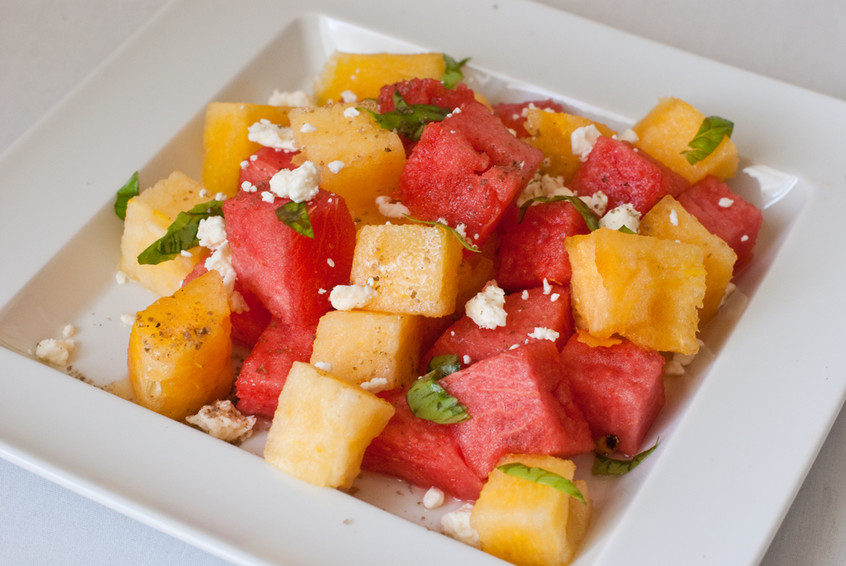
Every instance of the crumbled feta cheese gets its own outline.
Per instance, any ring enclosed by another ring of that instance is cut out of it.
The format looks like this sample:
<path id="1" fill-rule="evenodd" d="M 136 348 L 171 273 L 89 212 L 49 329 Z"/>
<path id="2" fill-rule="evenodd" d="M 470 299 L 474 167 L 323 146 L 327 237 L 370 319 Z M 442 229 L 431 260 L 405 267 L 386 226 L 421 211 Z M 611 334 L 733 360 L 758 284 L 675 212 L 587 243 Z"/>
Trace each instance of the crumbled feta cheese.
<path id="1" fill-rule="evenodd" d="M 283 127 L 272 123 L 266 119 L 262 119 L 248 127 L 248 139 L 263 146 L 281 150 L 287 150 L 292 151 L 297 149 L 294 140 L 293 133 L 290 127 Z"/>
<path id="2" fill-rule="evenodd" d="M 126 273 L 120 270 L 115 273 L 115 277 L 116 283 L 120 285 L 124 285 L 128 281 L 128 277 Z"/>
<path id="3" fill-rule="evenodd" d="M 360 115 L 360 111 L 356 108 L 351 106 L 347 108 L 346 108 L 343 113 L 344 117 L 349 118 L 354 118 Z"/>
<path id="4" fill-rule="evenodd" d="M 206 198 L 208 194 L 208 192 L 206 188 L 201 188 L 199 192 L 199 196 L 202 198 Z"/>
<path id="5" fill-rule="evenodd" d="M 354 103 L 358 101 L 358 97 L 352 90 L 346 90 L 340 93 L 341 99 L 344 103 Z M 358 77 L 352 76 L 353 80 Z"/>
<path id="6" fill-rule="evenodd" d="M 66 366 L 70 356 L 75 348 L 75 344 L 74 340 L 68 339 L 59 339 L 47 338 L 38 342 L 35 352 L 35 356 L 40 360 L 59 366 Z"/>
<path id="7" fill-rule="evenodd" d="M 573 154 L 579 156 L 580 161 L 584 162 L 587 158 L 601 134 L 594 124 L 575 129 L 571 134 L 571 146 Z"/>
<path id="8" fill-rule="evenodd" d="M 462 356 L 462 363 L 466 366 L 471 364 L 472 360 L 470 356 L 466 354 Z"/>
<path id="9" fill-rule="evenodd" d="M 622 141 L 625 141 L 631 143 L 635 143 L 639 141 L 639 137 L 633 129 L 629 128 L 622 132 L 617 138 Z"/>
<path id="10" fill-rule="evenodd" d="M 256 421 L 256 416 L 246 416 L 239 412 L 229 400 L 224 400 L 202 407 L 196 415 L 186 417 L 186 422 L 199 428 L 213 437 L 229 442 L 236 443 L 244 440 L 250 436 Z"/>
<path id="11" fill-rule="evenodd" d="M 269 203 L 273 203 L 276 199 L 276 195 L 273 193 L 269 191 L 263 191 L 261 194 L 261 198 L 263 202 Z"/>
<path id="12" fill-rule="evenodd" d="M 528 290 L 524 289 L 521 294 L 521 298 L 522 300 L 526 300 L 530 297 L 529 296 Z"/>
<path id="13" fill-rule="evenodd" d="M 277 106 L 300 107 L 312 107 L 316 105 L 311 96 L 306 92 L 302 90 L 290 91 L 280 91 L 275 89 L 268 100 L 268 105 Z"/>
<path id="14" fill-rule="evenodd" d="M 331 363 L 327 362 L 319 361 L 313 363 L 314 366 L 326 372 L 331 372 L 333 367 Z"/>
<path id="15" fill-rule="evenodd" d="M 315 197 L 319 192 L 320 172 L 319 168 L 311 161 L 306 161 L 301 165 L 293 170 L 283 169 L 276 173 L 269 181 L 270 191 L 277 196 L 290 199 L 295 202 L 306 202 Z"/>
<path id="16" fill-rule="evenodd" d="M 197 235 L 199 245 L 211 249 L 218 249 L 227 239 L 227 235 L 225 227 L 225 222 L 223 216 L 212 216 L 212 217 L 201 219 L 198 226 Z"/>
<path id="17" fill-rule="evenodd" d="M 749 236 L 744 234 L 740 239 L 741 242 L 745 242 L 749 240 Z"/>
<path id="18" fill-rule="evenodd" d="M 478 533 L 473 528 L 470 523 L 470 517 L 473 507 L 472 503 L 466 503 L 457 509 L 445 514 L 441 520 L 441 529 L 443 534 L 476 548 L 480 548 L 480 541 Z"/>
<path id="19" fill-rule="evenodd" d="M 551 176 L 544 174 L 537 173 L 518 197 L 516 204 L 520 207 L 526 202 L 534 198 L 543 197 L 547 198 L 557 196 L 574 196 L 574 193 L 563 184 L 563 178 Z"/>
<path id="20" fill-rule="evenodd" d="M 597 216 L 602 217 L 606 212 L 608 204 L 608 196 L 604 192 L 600 190 L 588 196 L 581 196 L 579 197 Z"/>
<path id="21" fill-rule="evenodd" d="M 389 384 L 387 378 L 381 377 L 375 377 L 360 384 L 361 388 L 373 393 L 377 393 L 383 391 L 387 389 Z"/>
<path id="22" fill-rule="evenodd" d="M 543 295 L 547 295 L 551 294 L 552 288 L 552 287 L 547 278 L 544 278 L 542 282 L 543 288 Z"/>
<path id="23" fill-rule="evenodd" d="M 335 267 L 335 263 L 333 259 L 331 258 L 327 258 L 327 265 L 329 265 L 331 267 Z"/>
<path id="24" fill-rule="evenodd" d="M 234 286 L 237 275 L 232 264 L 232 253 L 228 242 L 224 218 L 220 216 L 214 216 L 200 220 L 197 232 L 197 237 L 200 245 L 212 251 L 203 264 L 209 270 L 215 270 L 220 274 L 229 297 L 229 301 L 232 312 L 241 313 L 250 309 L 241 295 L 234 292 Z"/>
<path id="25" fill-rule="evenodd" d="M 445 501 L 445 493 L 440 489 L 436 487 L 430 487 L 424 495 L 422 500 L 423 506 L 427 509 L 435 509 L 441 507 Z"/>
<path id="26" fill-rule="evenodd" d="M 483 290 L 478 293 L 466 303 L 465 308 L 466 313 L 480 328 L 491 329 L 502 326 L 505 326 L 507 314 L 504 308 L 505 300 L 505 295 L 504 290 L 497 285 L 496 281 L 492 281 L 487 284 Z"/>
<path id="27" fill-rule="evenodd" d="M 326 289 L 322 288 L 319 288 L 318 290 L 318 294 L 321 295 L 325 294 L 327 292 Z"/>
<path id="28" fill-rule="evenodd" d="M 65 339 L 69 339 L 73 337 L 77 333 L 77 329 L 73 324 L 68 324 L 63 327 L 62 332 L 62 337 Z"/>
<path id="29" fill-rule="evenodd" d="M 193 256 L 193 254 L 188 250 L 181 250 L 179 254 L 183 257 L 189 258 Z"/>
<path id="30" fill-rule="evenodd" d="M 553 293 L 552 295 L 551 293 L 550 300 L 551 302 L 555 302 L 560 298 L 560 294 L 558 293 Z"/>
<path id="31" fill-rule="evenodd" d="M 330 293 L 330 302 L 333 308 L 344 311 L 364 307 L 376 297 L 377 293 L 373 287 L 356 285 L 336 285 Z"/>
<path id="32" fill-rule="evenodd" d="M 125 313 L 120 315 L 120 319 L 121 323 L 125 326 L 130 327 L 135 323 L 136 319 L 136 315 L 127 313 Z"/>
<path id="33" fill-rule="evenodd" d="M 312 133 L 318 130 L 316 127 L 309 123 L 305 123 L 301 126 L 300 131 L 302 133 Z"/>
<path id="34" fill-rule="evenodd" d="M 672 209 L 669 215 L 669 219 L 670 223 L 674 226 L 678 226 L 678 215 L 676 210 Z"/>
<path id="35" fill-rule="evenodd" d="M 629 203 L 625 203 L 607 212 L 599 221 L 600 227 L 611 228 L 609 229 L 618 230 L 624 226 L 634 232 L 639 232 L 640 213 Z"/>
<path id="36" fill-rule="evenodd" d="M 245 180 L 240 186 L 241 190 L 245 191 L 246 192 L 255 192 L 257 191 L 257 187 L 248 181 Z"/>
<path id="37" fill-rule="evenodd" d="M 335 160 L 328 163 L 327 167 L 333 174 L 337 174 L 345 167 L 345 163 L 340 160 Z"/>
<path id="38" fill-rule="evenodd" d="M 410 215 L 410 211 L 402 202 L 394 201 L 388 196 L 377 196 L 375 202 L 379 211 L 384 216 L 390 218 L 401 218 L 405 215 Z"/>
<path id="39" fill-rule="evenodd" d="M 531 338 L 534 338 L 540 340 L 548 340 L 554 342 L 558 339 L 559 333 L 551 329 L 542 327 L 535 327 L 533 331 L 527 335 Z"/>

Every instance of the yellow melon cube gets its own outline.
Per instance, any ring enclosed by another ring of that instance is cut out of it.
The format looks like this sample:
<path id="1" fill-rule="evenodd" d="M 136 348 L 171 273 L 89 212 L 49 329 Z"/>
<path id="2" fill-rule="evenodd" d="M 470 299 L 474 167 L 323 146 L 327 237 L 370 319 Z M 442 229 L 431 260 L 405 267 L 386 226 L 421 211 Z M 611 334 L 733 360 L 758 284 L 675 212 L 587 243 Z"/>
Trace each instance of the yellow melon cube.
<path id="1" fill-rule="evenodd" d="M 542 172 L 549 175 L 563 177 L 565 182 L 571 180 L 580 166 L 580 159 L 578 155 L 574 155 L 571 140 L 572 133 L 579 128 L 593 125 L 605 136 L 613 136 L 615 132 L 603 124 L 596 122 L 584 117 L 567 113 L 549 112 L 545 110 L 535 108 L 527 111 L 525 128 L 531 136 L 525 141 L 543 151 L 546 159 L 541 167 Z"/>
<path id="2" fill-rule="evenodd" d="M 658 160 L 693 183 L 710 174 L 723 179 L 730 178 L 735 174 L 738 164 L 738 156 L 736 146 L 732 140 L 725 137 L 710 155 L 695 164 L 690 164 L 682 152 L 688 149 L 689 142 L 694 139 L 705 117 L 703 113 L 686 102 L 676 98 L 669 97 L 661 99 L 657 105 L 632 128 L 640 138 L 634 145 Z"/>
<path id="3" fill-rule="evenodd" d="M 136 400 L 140 405 L 177 420 L 196 413 L 203 406 L 228 395 L 234 382 L 234 374 L 231 361 L 231 328 L 228 295 L 218 271 L 209 271 L 187 284 L 171 296 L 160 298 L 144 310 L 138 313 L 131 331 L 128 349 L 128 362 L 129 378 Z"/>
<path id="4" fill-rule="evenodd" d="M 417 368 L 420 351 L 420 316 L 361 311 L 330 311 L 320 318 L 316 332 L 311 359 L 311 364 L 324 363 L 329 364 L 331 373 L 339 378 L 354 384 L 361 384 L 373 391 L 398 388 L 413 381 L 417 376 Z"/>
<path id="5" fill-rule="evenodd" d="M 376 295 L 366 306 L 366 310 L 405 314 L 417 314 L 429 317 L 440 317 L 450 314 L 455 310 L 458 287 L 458 274 L 463 247 L 457 237 L 444 227 L 417 224 L 391 225 L 363 226 L 358 232 L 351 273 L 352 283 L 363 286 L 370 285 L 376 290 Z"/>
<path id="6" fill-rule="evenodd" d="M 587 235 L 570 236 L 564 240 L 572 266 L 571 293 L 577 325 L 600 339 L 618 334 L 645 348 L 652 350 L 695 354 L 700 347 L 696 338 L 699 324 L 698 311 L 702 306 L 706 287 L 703 249 L 698 245 L 601 228 Z"/>
<path id="7" fill-rule="evenodd" d="M 389 53 L 361 54 L 335 52 L 327 61 L 315 81 L 314 92 L 319 105 L 345 100 L 342 95 L 346 90 L 355 94 L 358 100 L 377 97 L 382 86 L 413 78 L 441 78 L 446 68 L 442 53 L 394 54 Z"/>
<path id="8" fill-rule="evenodd" d="M 138 263 L 137 256 L 154 242 L 166 234 L 168 228 L 180 212 L 189 210 L 196 205 L 208 201 L 210 197 L 202 195 L 202 184 L 177 170 L 165 178 L 128 201 L 121 244 L 120 270 L 128 276 L 159 296 L 168 296 L 175 292 L 180 286 L 183 280 L 196 264 L 199 259 L 199 248 L 193 249 L 190 257 L 179 255 L 173 259 L 154 265 Z"/>
<path id="9" fill-rule="evenodd" d="M 206 107 L 203 137 L 203 163 L 202 182 L 211 195 L 222 193 L 227 196 L 234 196 L 240 188 L 238 184 L 242 162 L 263 146 L 248 139 L 248 128 L 255 123 L 265 119 L 276 125 L 285 127 L 289 125 L 288 114 L 291 109 L 287 107 L 244 103 L 213 102 Z"/>
<path id="10" fill-rule="evenodd" d="M 733 273 L 733 268 L 737 258 L 736 254 L 726 242 L 706 229 L 695 216 L 686 211 L 676 199 L 668 194 L 641 218 L 639 230 L 641 234 L 668 240 L 685 242 L 698 245 L 704 250 L 704 263 L 706 271 L 706 290 L 699 316 L 701 325 L 707 323 L 718 311 Z"/>
<path id="11" fill-rule="evenodd" d="M 295 141 L 302 152 L 302 158 L 314 162 L 321 170 L 321 187 L 343 197 L 355 221 L 363 224 L 382 223 L 386 218 L 379 213 L 376 197 L 387 196 L 396 189 L 406 158 L 402 142 L 398 135 L 379 126 L 369 112 L 356 110 L 356 105 L 334 104 L 316 108 L 299 108 L 291 112 L 290 121 Z"/>
<path id="12" fill-rule="evenodd" d="M 585 503 L 553 487 L 507 474 L 495 468 L 489 475 L 488 480 L 473 508 L 470 519 L 472 528 L 478 533 L 482 550 L 519 566 L 563 566 L 571 562 L 586 532 L 592 510 L 586 483 L 578 479 L 573 482 L 585 498 Z M 508 455 L 498 465 L 515 462 L 549 471 L 572 481 L 576 469 L 572 461 L 544 455 Z"/>
<path id="13" fill-rule="evenodd" d="M 364 453 L 367 446 L 383 429 L 395 411 L 390 403 L 363 389 L 339 379 L 328 373 L 308 364 L 295 361 L 286 379 L 268 434 L 264 451 L 265 460 L 290 475 L 317 486 L 348 488 L 359 474 Z"/>

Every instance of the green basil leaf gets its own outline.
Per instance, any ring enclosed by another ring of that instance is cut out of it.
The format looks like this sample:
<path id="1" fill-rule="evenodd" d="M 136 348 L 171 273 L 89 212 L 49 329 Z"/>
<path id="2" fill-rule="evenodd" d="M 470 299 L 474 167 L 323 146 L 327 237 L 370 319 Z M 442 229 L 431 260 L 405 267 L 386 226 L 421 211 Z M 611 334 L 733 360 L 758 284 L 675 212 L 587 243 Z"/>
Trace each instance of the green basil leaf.
<path id="1" fill-rule="evenodd" d="M 411 386 L 406 394 L 406 400 L 411 411 L 416 417 L 440 424 L 452 424 L 468 420 L 470 416 L 468 409 L 436 382 L 443 376 L 438 375 L 439 371 L 432 371 L 419 379 Z"/>
<path id="2" fill-rule="evenodd" d="M 636 235 L 637 233 L 629 228 L 625 225 L 624 225 L 618 229 L 618 231 L 627 234 L 634 234 Z"/>
<path id="3" fill-rule="evenodd" d="M 577 196 L 563 195 L 556 195 L 551 197 L 539 196 L 528 200 L 520 206 L 518 218 L 518 223 L 522 221 L 529 207 L 536 203 L 540 203 L 555 202 L 565 200 L 571 203 L 583 217 L 590 231 L 593 231 L 599 228 L 599 218 L 587 204 Z"/>
<path id="4" fill-rule="evenodd" d="M 453 233 L 458 240 L 459 240 L 463 247 L 469 251 L 476 253 L 481 253 L 481 248 L 469 243 L 464 236 L 454 228 L 442 222 L 434 221 L 427 221 L 415 218 L 409 215 L 403 215 L 404 217 L 413 222 L 431 226 L 442 227 Z"/>
<path id="5" fill-rule="evenodd" d="M 307 208 L 307 202 L 299 202 L 289 201 L 276 209 L 276 215 L 279 220 L 298 233 L 309 238 L 314 238 L 314 234 Z"/>
<path id="6" fill-rule="evenodd" d="M 555 488 L 562 492 L 575 498 L 583 503 L 586 503 L 584 496 L 572 481 L 559 475 L 541 468 L 528 466 L 518 462 L 499 465 L 497 469 L 509 475 L 537 483 Z"/>
<path id="7" fill-rule="evenodd" d="M 438 372 L 440 377 L 444 377 L 460 370 L 461 368 L 459 357 L 453 354 L 446 354 L 444 355 L 436 356 L 431 359 L 428 364 L 428 372 Z"/>
<path id="8" fill-rule="evenodd" d="M 464 76 L 461 68 L 469 61 L 469 57 L 458 61 L 446 54 L 444 54 L 445 70 L 441 78 L 442 82 L 446 88 L 452 89 L 463 80 Z"/>
<path id="9" fill-rule="evenodd" d="M 419 141 L 424 127 L 429 123 L 442 121 L 451 111 L 435 105 L 418 104 L 408 105 L 399 92 L 395 91 L 393 95 L 395 109 L 381 114 L 368 108 L 361 107 L 357 109 L 369 112 L 383 129 L 394 131 L 410 140 Z"/>
<path id="10" fill-rule="evenodd" d="M 723 137 L 731 137 L 734 124 L 729 120 L 716 116 L 709 116 L 704 119 L 694 139 L 689 142 L 688 149 L 681 152 L 686 158 L 688 163 L 692 165 L 704 159 L 710 155 L 722 141 Z"/>
<path id="11" fill-rule="evenodd" d="M 125 220 L 127 204 L 130 199 L 139 194 L 139 187 L 138 172 L 135 171 L 130 178 L 117 192 L 114 208 L 116 214 L 121 220 Z"/>
<path id="12" fill-rule="evenodd" d="M 592 471 L 593 475 L 623 475 L 633 470 L 658 447 L 659 439 L 656 443 L 651 447 L 641 452 L 630 459 L 626 460 L 615 459 L 610 457 L 598 454 L 595 457 Z"/>
<path id="13" fill-rule="evenodd" d="M 199 244 L 197 234 L 200 221 L 215 216 L 222 216 L 223 201 L 215 200 L 199 204 L 188 211 L 179 213 L 173 223 L 169 226 L 165 235 L 154 242 L 138 255 L 137 260 L 139 264 L 148 264 L 155 265 L 174 258 L 183 250 L 187 250 Z"/>

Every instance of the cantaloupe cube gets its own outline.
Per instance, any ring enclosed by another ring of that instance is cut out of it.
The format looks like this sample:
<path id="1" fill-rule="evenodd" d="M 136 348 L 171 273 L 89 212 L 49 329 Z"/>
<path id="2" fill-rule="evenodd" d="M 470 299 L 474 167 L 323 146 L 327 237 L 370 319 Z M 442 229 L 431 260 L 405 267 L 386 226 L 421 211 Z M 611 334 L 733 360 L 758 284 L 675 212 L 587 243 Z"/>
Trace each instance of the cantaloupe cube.
<path id="1" fill-rule="evenodd" d="M 571 135 L 577 128 L 593 125 L 599 130 L 601 134 L 609 137 L 615 134 L 613 130 L 602 124 L 584 117 L 564 112 L 550 112 L 539 108 L 527 110 L 525 126 L 531 137 L 524 139 L 530 144 L 542 150 L 547 159 L 542 164 L 541 171 L 549 175 L 563 177 L 565 182 L 571 179 L 580 165 L 580 159 L 578 155 L 574 155 L 571 142 Z"/>
<path id="2" fill-rule="evenodd" d="M 422 317 L 416 316 L 363 311 L 331 311 L 321 317 L 316 330 L 311 359 L 312 364 L 322 363 L 329 364 L 331 373 L 339 378 L 354 384 L 364 384 L 370 390 L 394 389 L 409 383 L 417 377 L 417 365 L 420 353 L 420 322 Z"/>
<path id="3" fill-rule="evenodd" d="M 351 275 L 352 283 L 359 285 L 371 285 L 376 291 L 376 297 L 366 305 L 366 310 L 405 314 L 417 314 L 429 317 L 440 317 L 450 314 L 455 310 L 458 287 L 458 274 L 463 248 L 458 238 L 444 227 L 417 224 L 395 225 L 386 225 L 363 226 L 358 233 Z"/>
<path id="4" fill-rule="evenodd" d="M 343 196 L 356 224 L 382 223 L 386 218 L 380 214 L 375 201 L 378 196 L 387 196 L 396 189 L 406 158 L 401 139 L 395 132 L 387 130 L 378 125 L 369 112 L 356 110 L 357 105 L 336 104 L 315 108 L 299 108 L 291 112 L 290 121 L 296 143 L 302 149 L 302 158 L 312 161 L 321 168 L 321 188 Z"/>
<path id="5" fill-rule="evenodd" d="M 356 385 L 345 382 L 309 364 L 294 362 L 281 393 L 265 445 L 264 458 L 274 466 L 295 477 L 317 486 L 349 488 L 360 472 L 364 452 L 369 443 L 380 433 L 394 413 L 394 408 L 386 401 Z"/>
<path id="6" fill-rule="evenodd" d="M 342 92 L 348 91 L 355 94 L 358 100 L 377 97 L 382 86 L 413 78 L 441 78 L 446 68 L 442 53 L 394 54 L 389 53 L 361 54 L 335 52 L 327 61 L 315 81 L 314 92 L 319 105 L 343 100 Z"/>
<path id="7" fill-rule="evenodd" d="M 687 179 L 690 183 L 694 183 L 711 174 L 721 179 L 731 178 L 735 173 L 738 165 L 738 156 L 736 146 L 732 140 L 725 137 L 710 155 L 691 166 L 682 152 L 688 149 L 689 142 L 694 139 L 705 117 L 703 113 L 686 102 L 676 98 L 669 97 L 661 99 L 657 105 L 633 127 L 639 139 L 634 145 L 641 149 Z"/>
<path id="8" fill-rule="evenodd" d="M 138 314 L 132 328 L 128 348 L 128 362 L 129 378 L 135 397 L 140 405 L 177 420 L 196 413 L 203 406 L 226 396 L 231 390 L 234 380 L 231 358 L 231 327 L 228 294 L 218 271 L 210 271 L 193 280 L 170 296 L 160 298 Z"/>
<path id="9" fill-rule="evenodd" d="M 731 247 L 724 241 L 710 232 L 672 196 L 668 195 L 656 204 L 641 220 L 639 230 L 641 234 L 668 240 L 685 242 L 695 244 L 703 248 L 706 273 L 706 290 L 699 316 L 701 325 L 707 323 L 717 313 L 725 293 L 726 288 L 732 277 L 733 269 L 737 256 Z"/>
<path id="10" fill-rule="evenodd" d="M 237 194 L 241 163 L 263 146 L 248 139 L 248 127 L 264 118 L 279 126 L 289 126 L 288 115 L 290 108 L 286 107 L 245 103 L 212 102 L 206 109 L 203 139 L 203 164 L 202 183 L 211 195 L 222 193 L 230 197 Z"/>
<path id="11" fill-rule="evenodd" d="M 577 325 L 600 339 L 618 334 L 647 349 L 688 354 L 695 354 L 700 347 L 696 338 L 699 324 L 698 311 L 702 306 L 706 287 L 703 249 L 698 245 L 601 228 L 587 235 L 570 236 L 565 241 L 572 268 L 571 289 L 573 307 Z"/>
<path id="12" fill-rule="evenodd" d="M 208 201 L 211 197 L 201 196 L 202 186 L 199 182 L 178 171 L 174 171 L 171 175 L 143 191 L 128 201 L 121 244 L 120 270 L 159 296 L 169 296 L 179 288 L 183 280 L 194 267 L 198 261 L 199 248 L 193 249 L 190 257 L 179 255 L 173 259 L 154 265 L 138 263 L 137 256 L 154 242 L 166 234 L 168 228 L 180 212 L 189 210 L 196 205 Z"/>
<path id="13" fill-rule="evenodd" d="M 573 482 L 586 499 L 585 503 L 553 487 L 510 475 L 494 468 L 471 512 L 471 526 L 478 533 L 482 550 L 519 566 L 564 566 L 572 561 L 585 534 L 591 516 L 591 505 L 586 482 L 579 480 Z M 536 455 L 509 455 L 501 460 L 498 465 L 515 462 L 547 470 L 572 481 L 575 470 L 574 462 L 550 456 Z"/>

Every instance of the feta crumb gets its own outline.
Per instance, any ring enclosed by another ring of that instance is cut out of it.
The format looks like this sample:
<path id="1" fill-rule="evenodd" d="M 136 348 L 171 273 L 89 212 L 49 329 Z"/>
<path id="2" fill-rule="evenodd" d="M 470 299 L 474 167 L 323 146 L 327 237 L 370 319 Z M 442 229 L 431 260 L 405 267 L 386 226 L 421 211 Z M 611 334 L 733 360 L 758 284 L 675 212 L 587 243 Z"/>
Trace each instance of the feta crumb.
<path id="1" fill-rule="evenodd" d="M 470 523 L 470 517 L 473 507 L 472 503 L 466 503 L 457 509 L 444 515 L 441 520 L 441 529 L 443 534 L 476 548 L 480 548 L 480 542 L 478 533 L 473 528 Z"/>
<path id="2" fill-rule="evenodd" d="M 600 190 L 588 196 L 580 196 L 579 198 L 588 205 L 589 208 L 601 218 L 606 212 L 608 204 L 608 196 L 604 192 Z"/>
<path id="3" fill-rule="evenodd" d="M 327 167 L 333 174 L 337 174 L 345 167 L 345 163 L 340 160 L 335 160 L 328 163 Z"/>
<path id="4" fill-rule="evenodd" d="M 209 270 L 214 270 L 220 273 L 225 288 L 228 294 L 231 312 L 241 313 L 250 309 L 241 295 L 234 292 L 234 286 L 237 275 L 232 264 L 232 253 L 228 242 L 224 218 L 220 216 L 214 216 L 200 220 L 198 227 L 197 234 L 199 245 L 213 251 L 205 260 L 204 265 Z"/>
<path id="5" fill-rule="evenodd" d="M 193 254 L 188 250 L 181 250 L 179 254 L 183 257 L 189 258 L 193 256 Z"/>
<path id="6" fill-rule="evenodd" d="M 377 393 L 383 391 L 387 389 L 389 384 L 387 378 L 381 377 L 375 377 L 360 384 L 361 388 L 373 393 Z"/>
<path id="7" fill-rule="evenodd" d="M 528 290 L 526 290 L 524 289 L 521 294 L 521 298 L 522 300 L 526 300 L 530 297 L 529 296 Z"/>
<path id="8" fill-rule="evenodd" d="M 327 292 L 326 289 L 322 288 L 319 288 L 318 290 L 318 294 L 321 295 L 326 293 Z"/>
<path id="9" fill-rule="evenodd" d="M 327 264 L 331 267 L 335 267 L 335 263 L 333 259 L 331 258 L 327 258 Z"/>
<path id="10" fill-rule="evenodd" d="M 466 354 L 462 356 L 462 363 L 466 366 L 471 364 L 472 360 L 470 356 Z"/>
<path id="11" fill-rule="evenodd" d="M 306 202 L 315 197 L 319 192 L 320 172 L 319 168 L 311 161 L 306 161 L 301 165 L 293 170 L 283 169 L 276 173 L 269 181 L 270 191 L 277 196 L 290 199 L 295 202 Z"/>
<path id="12" fill-rule="evenodd" d="M 77 329 L 73 324 L 68 324 L 63 327 L 62 332 L 62 337 L 65 339 L 69 339 L 73 337 L 77 333 Z"/>
<path id="13" fill-rule="evenodd" d="M 316 127 L 309 123 L 305 123 L 301 126 L 300 131 L 302 133 L 312 133 L 318 130 Z"/>
<path id="14" fill-rule="evenodd" d="M 120 319 L 121 323 L 125 326 L 130 327 L 135 323 L 136 319 L 136 315 L 127 313 L 125 313 L 120 315 Z"/>
<path id="15" fill-rule="evenodd" d="M 445 494 L 441 489 L 434 487 L 430 487 L 424 495 L 422 500 L 423 506 L 427 509 L 433 509 L 441 507 L 445 501 Z"/>
<path id="16" fill-rule="evenodd" d="M 128 277 L 126 273 L 120 270 L 115 273 L 115 277 L 116 283 L 120 285 L 124 285 L 128 281 Z"/>
<path id="17" fill-rule="evenodd" d="M 550 300 L 551 302 L 555 302 L 560 298 L 560 294 L 558 293 L 553 293 L 552 295 L 551 293 Z"/>
<path id="18" fill-rule="evenodd" d="M 749 236 L 744 234 L 740 239 L 741 242 L 745 242 L 749 240 Z"/>
<path id="19" fill-rule="evenodd" d="M 574 193 L 563 184 L 563 177 L 555 177 L 544 174 L 536 173 L 532 180 L 528 183 L 526 187 L 518 197 L 516 203 L 519 207 L 529 200 L 540 197 L 569 196 L 574 196 Z"/>
<path id="20" fill-rule="evenodd" d="M 734 201 L 733 199 L 726 197 L 722 197 L 718 202 L 719 207 L 727 208 L 731 207 L 733 205 Z"/>
<path id="21" fill-rule="evenodd" d="M 344 103 L 353 103 L 358 101 L 358 97 L 352 90 L 346 90 L 340 93 L 341 99 Z M 353 79 L 358 78 L 356 77 L 352 77 Z"/>
<path id="22" fill-rule="evenodd" d="M 625 141 L 631 143 L 635 143 L 639 141 L 639 137 L 633 129 L 629 128 L 622 132 L 617 138 L 622 141 Z"/>
<path id="23" fill-rule="evenodd" d="M 248 139 L 263 146 L 281 150 L 286 150 L 293 151 L 297 149 L 291 128 L 279 126 L 266 119 L 262 119 L 248 127 Z"/>
<path id="24" fill-rule="evenodd" d="M 571 134 L 571 143 L 572 153 L 578 156 L 583 163 L 587 158 L 601 134 L 594 124 L 575 129 Z"/>
<path id="25" fill-rule="evenodd" d="M 558 339 L 559 333 L 551 329 L 542 327 L 535 327 L 533 331 L 528 334 L 529 338 L 534 338 L 540 340 L 548 340 L 554 342 Z"/>
<path id="26" fill-rule="evenodd" d="M 669 215 L 669 219 L 670 223 L 674 226 L 678 226 L 678 215 L 676 210 L 672 208 Z"/>
<path id="27" fill-rule="evenodd" d="M 629 203 L 625 203 L 609 211 L 600 219 L 599 223 L 601 227 L 609 228 L 614 230 L 618 230 L 624 226 L 634 232 L 638 232 L 640 219 L 640 213 Z"/>
<path id="28" fill-rule="evenodd" d="M 492 281 L 487 284 L 483 290 L 478 293 L 465 304 L 465 312 L 480 328 L 487 329 L 491 329 L 502 326 L 505 326 L 507 314 L 504 308 L 505 300 L 505 295 L 504 290 L 497 285 L 496 281 Z"/>
<path id="29" fill-rule="evenodd" d="M 330 293 L 330 302 L 333 308 L 344 311 L 364 307 L 376 297 L 377 293 L 373 287 L 356 285 L 336 285 Z"/>
<path id="30" fill-rule="evenodd" d="M 277 196 L 273 193 L 269 191 L 263 191 L 261 194 L 261 198 L 263 202 L 272 203 L 273 203 L 276 197 Z"/>
<path id="31" fill-rule="evenodd" d="M 316 105 L 311 96 L 303 90 L 289 91 L 280 91 L 275 89 L 268 100 L 268 105 L 277 106 L 300 107 L 312 107 Z"/>
<path id="32" fill-rule="evenodd" d="M 249 192 L 255 192 L 257 191 L 257 187 L 248 181 L 244 181 L 241 185 L 240 187 L 242 191 Z"/>
<path id="33" fill-rule="evenodd" d="M 326 372 L 331 372 L 333 367 L 331 363 L 327 362 L 319 361 L 318 362 L 314 362 L 312 365 Z"/>
<path id="34" fill-rule="evenodd" d="M 199 192 L 199 196 L 202 198 L 206 198 L 208 194 L 208 192 L 206 188 L 201 188 Z"/>
<path id="35" fill-rule="evenodd" d="M 69 358 L 75 347 L 75 340 L 67 339 L 58 339 L 49 338 L 39 341 L 36 347 L 35 355 L 38 359 L 54 365 L 61 366 L 67 365 Z"/>
<path id="36" fill-rule="evenodd" d="M 551 294 L 552 288 L 552 287 L 547 278 L 544 278 L 542 283 L 543 287 L 543 295 L 547 295 Z"/>
<path id="37" fill-rule="evenodd" d="M 360 115 L 360 111 L 354 107 L 350 107 L 346 108 L 343 113 L 344 117 L 349 118 L 354 118 Z"/>
<path id="38" fill-rule="evenodd" d="M 202 407 L 196 415 L 186 417 L 186 422 L 199 428 L 210 435 L 221 440 L 234 443 L 241 442 L 250 436 L 256 421 L 256 416 L 246 416 L 239 412 L 229 400 L 224 400 Z"/>

